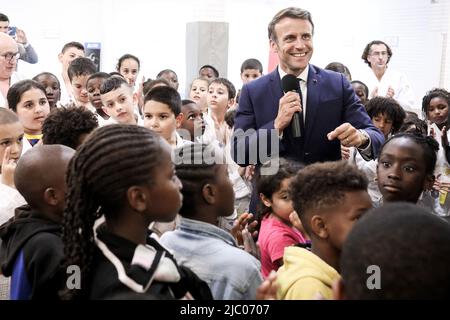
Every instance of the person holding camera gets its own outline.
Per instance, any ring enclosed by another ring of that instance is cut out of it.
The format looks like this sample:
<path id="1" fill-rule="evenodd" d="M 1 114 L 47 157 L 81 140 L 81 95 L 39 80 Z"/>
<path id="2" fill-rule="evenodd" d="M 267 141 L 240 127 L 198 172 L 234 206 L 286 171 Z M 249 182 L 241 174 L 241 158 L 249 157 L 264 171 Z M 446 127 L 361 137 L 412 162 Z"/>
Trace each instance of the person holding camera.
<path id="1" fill-rule="evenodd" d="M 0 32 L 6 33 L 14 38 L 17 44 L 20 55 L 19 59 L 20 59 L 31 64 L 34 64 L 38 62 L 38 57 L 34 49 L 28 42 L 26 35 L 24 31 L 16 27 L 10 27 L 9 24 L 10 24 L 9 19 L 5 14 L 0 13 Z"/>

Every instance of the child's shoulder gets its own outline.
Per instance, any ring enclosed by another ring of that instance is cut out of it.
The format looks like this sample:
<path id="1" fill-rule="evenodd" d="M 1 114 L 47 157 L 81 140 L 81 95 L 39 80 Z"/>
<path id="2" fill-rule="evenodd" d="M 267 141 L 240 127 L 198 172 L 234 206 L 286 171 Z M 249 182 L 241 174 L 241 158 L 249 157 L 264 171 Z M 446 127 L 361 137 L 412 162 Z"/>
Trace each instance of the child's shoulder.
<path id="1" fill-rule="evenodd" d="M 50 231 L 42 231 L 37 233 L 28 240 L 24 247 L 24 251 L 35 257 L 39 256 L 43 259 L 51 258 L 52 259 L 63 255 L 63 245 L 60 232 Z"/>

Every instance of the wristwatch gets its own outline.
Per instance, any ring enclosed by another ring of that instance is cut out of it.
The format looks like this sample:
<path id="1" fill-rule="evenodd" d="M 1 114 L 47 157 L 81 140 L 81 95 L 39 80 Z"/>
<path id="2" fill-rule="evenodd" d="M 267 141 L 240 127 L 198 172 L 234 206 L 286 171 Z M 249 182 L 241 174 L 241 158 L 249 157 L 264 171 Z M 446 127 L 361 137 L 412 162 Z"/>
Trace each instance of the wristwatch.
<path id="1" fill-rule="evenodd" d="M 370 138 L 368 134 L 365 130 L 361 129 L 357 130 L 361 133 L 362 137 L 362 142 L 358 149 L 366 149 L 370 142 Z"/>

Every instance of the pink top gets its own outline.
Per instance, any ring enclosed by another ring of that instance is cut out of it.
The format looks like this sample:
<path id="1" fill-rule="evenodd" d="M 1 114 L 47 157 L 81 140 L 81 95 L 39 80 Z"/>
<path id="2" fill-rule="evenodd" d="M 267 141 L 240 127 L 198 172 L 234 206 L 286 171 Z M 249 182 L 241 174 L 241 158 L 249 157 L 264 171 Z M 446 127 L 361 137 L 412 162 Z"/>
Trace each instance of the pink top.
<path id="1" fill-rule="evenodd" d="M 261 254 L 261 266 L 263 277 L 266 278 L 272 270 L 276 271 L 278 267 L 275 262 L 283 257 L 285 247 L 297 244 L 298 243 L 306 243 L 306 240 L 300 231 L 294 228 L 289 226 L 273 216 L 270 215 L 263 218 L 259 233 L 258 242 Z"/>

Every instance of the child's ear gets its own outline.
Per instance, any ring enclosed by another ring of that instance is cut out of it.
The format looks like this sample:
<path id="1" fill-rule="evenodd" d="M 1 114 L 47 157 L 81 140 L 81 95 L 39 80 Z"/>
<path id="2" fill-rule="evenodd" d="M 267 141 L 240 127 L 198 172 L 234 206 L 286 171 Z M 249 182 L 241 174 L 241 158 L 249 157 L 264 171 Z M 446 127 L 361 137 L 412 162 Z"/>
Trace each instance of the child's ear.
<path id="1" fill-rule="evenodd" d="M 202 195 L 203 199 L 207 204 L 212 205 L 216 202 L 217 191 L 214 185 L 208 183 L 208 184 L 203 185 L 202 190 Z"/>
<path id="2" fill-rule="evenodd" d="M 426 191 L 432 190 L 432 188 L 434 184 L 435 180 L 435 176 L 433 175 L 427 175 L 424 182 L 423 189 L 424 190 L 428 190 Z"/>
<path id="3" fill-rule="evenodd" d="M 44 192 L 44 199 L 47 204 L 53 206 L 57 206 L 61 200 L 65 200 L 59 198 L 57 193 L 54 188 L 48 187 L 50 188 L 46 188 Z"/>
<path id="4" fill-rule="evenodd" d="M 261 200 L 265 206 L 270 208 L 272 205 L 271 201 L 269 201 L 271 200 L 267 198 L 264 194 L 260 193 L 259 195 Z"/>
<path id="5" fill-rule="evenodd" d="M 127 193 L 127 197 L 130 207 L 140 213 L 141 212 L 147 209 L 148 204 L 147 201 L 147 196 L 145 192 L 143 191 L 141 187 L 137 186 L 133 186 L 128 188 Z"/>
<path id="6" fill-rule="evenodd" d="M 342 278 L 338 278 L 340 279 L 335 280 L 332 286 L 332 292 L 333 300 L 346 300 L 345 293 L 345 286 L 343 282 Z"/>
<path id="7" fill-rule="evenodd" d="M 176 127 L 177 129 L 181 127 L 181 124 L 184 118 L 184 114 L 182 113 L 179 114 L 179 115 L 175 117 L 176 123 Z"/>
<path id="8" fill-rule="evenodd" d="M 311 228 L 312 232 L 322 239 L 326 239 L 329 236 L 325 221 L 324 220 L 322 216 L 318 215 L 313 215 L 311 219 Z"/>

